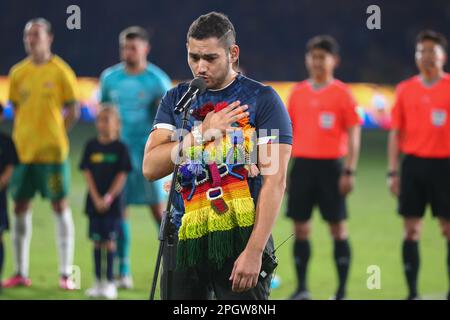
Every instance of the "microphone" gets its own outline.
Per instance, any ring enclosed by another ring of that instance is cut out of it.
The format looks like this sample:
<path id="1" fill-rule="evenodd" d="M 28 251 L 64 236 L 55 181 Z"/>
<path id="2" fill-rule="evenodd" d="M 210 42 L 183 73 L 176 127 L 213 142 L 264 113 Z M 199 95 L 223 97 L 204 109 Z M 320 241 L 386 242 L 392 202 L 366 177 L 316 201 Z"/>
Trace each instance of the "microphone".
<path id="1" fill-rule="evenodd" d="M 190 82 L 188 90 L 186 92 L 178 102 L 175 107 L 175 111 L 174 109 L 175 114 L 179 114 L 185 111 L 185 110 L 190 104 L 193 99 L 198 95 L 200 95 L 204 93 L 206 89 L 206 84 L 203 78 L 199 77 L 196 77 Z"/>

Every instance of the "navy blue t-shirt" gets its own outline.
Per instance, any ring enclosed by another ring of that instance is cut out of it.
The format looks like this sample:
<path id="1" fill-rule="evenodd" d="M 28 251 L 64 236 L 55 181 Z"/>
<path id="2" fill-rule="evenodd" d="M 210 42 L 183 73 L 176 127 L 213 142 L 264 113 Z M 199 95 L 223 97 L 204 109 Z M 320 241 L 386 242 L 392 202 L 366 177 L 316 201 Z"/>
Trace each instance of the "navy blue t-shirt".
<path id="1" fill-rule="evenodd" d="M 278 95 L 272 87 L 264 85 L 258 82 L 239 74 L 233 82 L 225 88 L 220 90 L 208 90 L 197 98 L 192 104 L 191 109 L 197 109 L 208 103 L 216 104 L 220 102 L 232 103 L 237 100 L 241 101 L 241 105 L 248 105 L 249 119 L 251 124 L 255 127 L 259 141 L 265 141 L 264 137 L 276 136 L 270 143 L 292 144 L 292 125 L 287 111 L 283 103 Z M 161 101 L 156 116 L 154 123 L 154 128 L 162 128 L 174 130 L 182 128 L 182 115 L 176 115 L 174 112 L 174 107 L 179 100 L 188 89 L 189 83 L 183 83 L 168 91 Z M 179 227 L 181 223 L 181 217 L 184 212 L 184 206 L 181 194 L 177 194 L 173 200 L 174 212 L 174 222 Z M 256 205 L 262 184 L 262 175 L 248 179 L 249 189 Z M 190 121 L 187 130 L 190 131 L 196 119 L 190 116 Z M 266 133 L 259 131 L 265 129 Z M 278 132 L 272 131 L 273 129 L 278 130 Z"/>
<path id="2" fill-rule="evenodd" d="M 105 195 L 111 186 L 116 176 L 121 172 L 127 172 L 131 171 L 131 163 L 128 151 L 125 144 L 117 140 L 107 144 L 102 144 L 96 138 L 91 140 L 86 144 L 82 158 L 79 167 L 82 170 L 89 170 L 92 176 L 97 189 L 101 196 Z M 124 207 L 123 192 L 115 198 L 106 214 L 117 217 L 121 215 Z M 88 191 L 85 212 L 89 215 L 98 214 Z"/>

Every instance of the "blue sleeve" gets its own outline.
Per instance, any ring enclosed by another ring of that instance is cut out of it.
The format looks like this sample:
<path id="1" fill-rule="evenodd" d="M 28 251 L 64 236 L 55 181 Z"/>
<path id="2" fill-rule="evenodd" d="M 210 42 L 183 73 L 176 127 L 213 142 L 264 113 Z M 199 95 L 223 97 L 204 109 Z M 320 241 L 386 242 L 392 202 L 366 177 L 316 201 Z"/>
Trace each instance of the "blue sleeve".
<path id="1" fill-rule="evenodd" d="M 169 129 L 176 130 L 176 124 L 173 112 L 173 109 L 175 105 L 174 100 L 174 89 L 171 90 L 167 91 L 161 100 L 160 104 L 159 104 L 153 125 L 153 129 L 160 127 L 161 128 L 167 125 L 167 128 L 172 127 Z"/>
<path id="2" fill-rule="evenodd" d="M 163 97 L 167 91 L 169 91 L 172 87 L 172 83 L 168 75 L 162 71 L 161 70 L 159 77 L 160 82 L 159 89 L 160 90 L 159 95 L 161 97 Z"/>
<path id="3" fill-rule="evenodd" d="M 166 93 L 168 91 L 172 88 L 172 83 L 170 79 L 167 74 L 160 69 L 158 69 L 158 73 L 156 74 L 158 81 L 155 94 L 156 98 L 153 103 L 154 108 L 157 108 L 159 103 L 161 99 Z"/>
<path id="4" fill-rule="evenodd" d="M 292 144 L 292 124 L 287 111 L 281 99 L 272 87 L 268 86 L 262 88 L 257 98 L 256 105 L 257 110 L 256 111 L 255 125 L 258 133 L 258 138 L 269 136 L 274 136 L 270 143 Z M 278 129 L 278 133 L 274 131 Z M 267 134 L 263 132 L 266 130 Z"/>

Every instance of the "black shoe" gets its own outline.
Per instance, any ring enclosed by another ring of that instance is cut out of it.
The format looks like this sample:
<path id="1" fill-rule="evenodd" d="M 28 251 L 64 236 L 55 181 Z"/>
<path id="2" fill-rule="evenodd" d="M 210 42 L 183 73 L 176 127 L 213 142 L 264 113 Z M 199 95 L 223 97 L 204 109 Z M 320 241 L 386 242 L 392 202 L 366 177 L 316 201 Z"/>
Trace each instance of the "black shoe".
<path id="1" fill-rule="evenodd" d="M 410 295 L 405 299 L 408 300 L 422 300 L 419 295 Z"/>
<path id="2" fill-rule="evenodd" d="M 345 295 L 343 294 L 337 294 L 331 297 L 330 298 L 329 300 L 346 300 Z"/>
<path id="3" fill-rule="evenodd" d="M 311 300 L 311 298 L 310 293 L 306 290 L 302 290 L 304 291 L 297 291 L 290 296 L 289 299 L 290 300 Z"/>
<path id="4" fill-rule="evenodd" d="M 331 299 L 328 300 L 345 300 L 346 298 L 346 290 L 343 288 L 338 288 L 336 291 L 335 295 L 329 298 Z"/>

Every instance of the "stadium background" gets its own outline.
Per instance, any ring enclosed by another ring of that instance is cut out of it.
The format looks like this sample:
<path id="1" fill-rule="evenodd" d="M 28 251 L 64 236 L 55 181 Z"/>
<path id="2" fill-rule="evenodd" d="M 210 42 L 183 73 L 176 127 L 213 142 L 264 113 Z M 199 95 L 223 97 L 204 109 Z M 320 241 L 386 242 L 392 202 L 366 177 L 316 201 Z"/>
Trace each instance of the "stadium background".
<path id="1" fill-rule="evenodd" d="M 19 1 L 5 0 L 0 3 L 0 76 L 7 76 L 10 67 L 25 56 L 22 41 L 22 33 L 25 22 L 32 17 L 43 16 L 52 22 L 55 34 L 54 51 L 66 60 L 80 77 L 84 77 L 87 111 L 86 120 L 95 115 L 95 79 L 103 69 L 118 61 L 117 35 L 124 27 L 134 24 L 145 26 L 152 34 L 152 49 L 150 60 L 164 69 L 173 79 L 182 80 L 191 76 L 186 63 L 185 35 L 191 21 L 201 14 L 213 10 L 227 13 L 235 25 L 241 50 L 241 65 L 247 75 L 261 81 L 272 83 L 284 98 L 293 82 L 306 77 L 303 61 L 304 45 L 307 39 L 319 33 L 328 33 L 336 37 L 341 45 L 342 62 L 336 76 L 347 82 L 368 83 L 352 87 L 364 114 L 375 114 L 377 104 L 373 94 L 381 88 L 385 99 L 384 107 L 388 109 L 392 98 L 393 85 L 416 72 L 413 58 L 415 34 L 421 29 L 429 27 L 446 33 L 450 19 L 450 3 L 446 1 L 290 1 L 174 1 L 129 1 L 125 2 L 97 1 Z M 401 268 L 401 221 L 395 212 L 395 201 L 388 193 L 385 182 L 386 158 L 385 154 L 386 131 L 366 129 L 363 133 L 362 150 L 355 191 L 350 197 L 350 228 L 354 259 L 350 275 L 348 292 L 350 299 L 402 299 L 407 295 Z M 54 224 L 48 204 L 37 198 L 34 203 L 33 233 L 30 262 L 30 275 L 34 282 L 32 287 L 4 291 L 0 299 L 84 299 L 83 291 L 71 293 L 61 292 L 57 287 L 56 269 L 57 261 L 54 240 Z M 82 211 L 86 189 L 77 167 L 81 150 L 86 140 L 96 134 L 90 121 L 80 123 L 70 132 L 72 175 L 72 188 L 70 197 L 76 225 L 76 249 L 75 264 L 81 268 L 81 289 L 85 289 L 92 283 L 92 264 L 90 244 L 87 238 L 87 220 Z M 136 289 L 128 292 L 121 291 L 118 297 L 126 299 L 147 299 L 157 250 L 157 231 L 146 208 L 133 207 L 131 211 L 132 237 L 132 265 Z M 425 298 L 442 299 L 447 289 L 447 274 L 444 263 L 446 254 L 445 243 L 440 234 L 437 223 L 427 215 L 421 248 L 423 254 L 419 284 Z M 325 223 L 315 214 L 313 237 L 313 255 L 310 267 L 310 286 L 313 298 L 326 299 L 334 292 L 336 278 L 332 257 L 332 245 Z M 295 289 L 294 267 L 291 255 L 292 240 L 278 250 L 280 265 L 277 272 L 281 279 L 281 285 L 272 291 L 272 298 L 283 299 Z M 371 31 L 366 28 L 366 7 L 371 4 L 380 5 L 382 29 Z M 76 3 L 81 9 L 81 30 L 67 30 L 66 25 L 66 7 Z M 381 290 L 369 290 L 366 285 L 369 265 L 378 265 L 381 270 Z M 275 241 L 279 243 L 292 231 L 291 222 L 284 218 L 284 206 L 274 232 Z M 12 273 L 10 234 L 6 234 L 7 261 L 4 276 Z M 0 79 L 0 101 L 5 102 L 7 83 L 4 77 Z M 1 130 L 10 131 L 12 125 L 10 121 L 1 125 Z M 374 128 L 368 121 L 366 117 L 366 128 Z"/>

